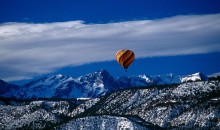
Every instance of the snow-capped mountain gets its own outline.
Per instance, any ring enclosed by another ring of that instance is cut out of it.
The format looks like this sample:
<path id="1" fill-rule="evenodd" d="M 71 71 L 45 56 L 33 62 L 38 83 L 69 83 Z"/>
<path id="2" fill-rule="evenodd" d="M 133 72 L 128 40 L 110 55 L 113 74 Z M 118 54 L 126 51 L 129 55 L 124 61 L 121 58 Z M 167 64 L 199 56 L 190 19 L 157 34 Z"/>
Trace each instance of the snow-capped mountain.
<path id="1" fill-rule="evenodd" d="M 144 86 L 155 85 L 166 84 L 170 84 L 181 83 L 181 77 L 178 75 L 170 74 L 166 74 L 168 75 L 151 75 L 153 76 L 145 75 L 134 76 L 124 77 L 119 77 L 117 80 L 117 82 L 121 82 L 128 86 L 133 86 L 131 87 L 140 86 Z"/>
<path id="2" fill-rule="evenodd" d="M 181 76 L 172 74 L 162 75 L 156 75 L 152 76 L 146 75 L 131 76 L 125 77 L 125 76 L 114 78 L 105 70 L 102 70 L 82 76 L 74 78 L 69 76 L 65 76 L 60 74 L 48 77 L 41 78 L 37 80 L 32 81 L 29 83 L 19 87 L 15 85 L 7 84 L 6 82 L 0 81 L 0 96 L 12 97 L 23 98 L 49 98 L 53 97 L 66 98 L 92 98 L 102 96 L 108 93 L 113 91 L 131 87 L 148 86 L 152 85 L 167 84 L 178 84 L 182 82 L 197 81 L 203 80 L 207 80 L 207 77 L 201 73 L 197 73 L 181 78 Z"/>
<path id="3" fill-rule="evenodd" d="M 114 78 L 105 70 L 102 70 L 82 76 L 74 78 L 69 76 L 65 76 L 60 74 L 48 77 L 41 78 L 37 80 L 31 82 L 23 86 L 17 87 L 10 87 L 15 89 L 9 89 L 3 86 L 0 86 L 2 93 L 0 93 L 3 96 L 9 97 L 13 96 L 19 98 L 45 98 L 43 97 L 49 98 L 53 97 L 66 98 L 91 98 L 101 96 L 113 91 L 118 90 L 125 88 L 140 86 L 145 86 L 163 84 L 169 84 L 185 82 L 192 80 L 192 81 L 199 80 L 204 80 L 206 76 L 200 73 L 193 74 L 189 76 L 182 78 L 178 75 L 171 74 L 151 76 L 145 75 L 134 76 Z M 4 94 L 3 92 L 4 89 Z"/>
<path id="4" fill-rule="evenodd" d="M 31 82 L 21 87 L 19 91 L 16 91 L 12 93 L 5 94 L 3 95 L 7 97 L 14 96 L 20 98 L 49 98 L 53 97 L 66 98 L 89 98 L 96 97 L 102 95 L 103 95 L 107 92 L 111 92 L 112 91 L 117 90 L 117 85 L 114 80 L 114 79 L 107 71 L 103 70 L 96 72 L 75 78 L 69 76 L 65 76 L 60 74 L 53 76 L 42 78 Z"/>
<path id="5" fill-rule="evenodd" d="M 71 99 L 63 101 L 55 101 L 43 100 L 30 102 L 29 100 L 13 101 L 6 105 L 6 101 L 2 101 L 0 105 L 0 129 L 76 129 L 94 130 L 111 129 L 119 130 L 124 129 L 139 130 L 156 129 L 220 129 L 220 80 L 211 80 L 209 81 L 202 81 L 168 85 L 156 85 L 149 87 L 137 87 L 113 92 L 100 98 L 89 99 L 84 101 L 78 105 L 77 100 Z"/>
<path id="6" fill-rule="evenodd" d="M 195 74 L 185 76 L 181 78 L 181 82 L 186 82 L 199 81 L 203 81 L 208 80 L 208 77 L 203 74 L 199 72 L 197 73 L 193 73 Z"/>

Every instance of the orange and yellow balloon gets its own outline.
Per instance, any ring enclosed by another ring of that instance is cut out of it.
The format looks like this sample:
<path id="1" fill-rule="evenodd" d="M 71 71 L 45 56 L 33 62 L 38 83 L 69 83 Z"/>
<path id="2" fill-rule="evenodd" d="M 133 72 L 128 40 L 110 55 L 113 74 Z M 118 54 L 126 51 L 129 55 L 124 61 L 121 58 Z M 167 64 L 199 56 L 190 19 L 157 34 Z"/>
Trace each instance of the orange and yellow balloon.
<path id="1" fill-rule="evenodd" d="M 116 59 L 117 61 L 125 70 L 131 65 L 135 58 L 135 55 L 133 51 L 129 50 L 121 50 L 117 52 L 116 55 Z"/>

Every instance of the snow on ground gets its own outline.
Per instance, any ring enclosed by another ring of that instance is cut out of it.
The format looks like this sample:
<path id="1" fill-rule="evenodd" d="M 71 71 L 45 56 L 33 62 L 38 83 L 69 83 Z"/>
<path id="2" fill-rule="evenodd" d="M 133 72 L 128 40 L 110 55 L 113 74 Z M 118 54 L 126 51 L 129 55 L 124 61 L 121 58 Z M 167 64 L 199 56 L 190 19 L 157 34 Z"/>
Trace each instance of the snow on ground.
<path id="1" fill-rule="evenodd" d="M 96 99 L 91 99 L 86 101 L 85 103 L 81 104 L 74 109 L 70 114 L 69 112 L 69 116 L 73 117 L 78 115 L 82 113 L 86 110 L 90 108 L 94 105 L 99 101 L 101 100 L 98 98 L 94 98 Z"/>
<path id="2" fill-rule="evenodd" d="M 103 116 L 95 116 L 80 118 L 71 120 L 71 121 L 61 126 L 56 128 L 58 130 L 94 130 L 148 130 L 147 128 L 136 123 L 135 123 L 128 119 L 124 117 L 109 116 L 105 115 Z"/>

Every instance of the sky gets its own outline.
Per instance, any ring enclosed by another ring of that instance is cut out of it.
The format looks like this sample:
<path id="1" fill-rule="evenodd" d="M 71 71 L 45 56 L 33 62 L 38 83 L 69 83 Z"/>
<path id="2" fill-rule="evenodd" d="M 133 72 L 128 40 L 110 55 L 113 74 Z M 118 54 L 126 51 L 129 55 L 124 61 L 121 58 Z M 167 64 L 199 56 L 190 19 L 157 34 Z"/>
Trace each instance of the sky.
<path id="1" fill-rule="evenodd" d="M 156 75 L 172 73 L 182 75 L 186 75 L 198 72 L 202 72 L 207 75 L 216 74 L 220 73 L 220 0 L 171 0 L 167 1 L 161 0 L 92 0 L 18 0 L 0 0 L 0 79 L 19 84 L 41 77 L 60 73 L 66 75 L 75 77 L 103 69 L 105 69 L 114 77 L 144 74 L 151 75 Z M 135 55 L 135 60 L 129 68 L 127 74 L 115 59 L 115 53 L 122 49 L 129 49 L 134 51 Z"/>

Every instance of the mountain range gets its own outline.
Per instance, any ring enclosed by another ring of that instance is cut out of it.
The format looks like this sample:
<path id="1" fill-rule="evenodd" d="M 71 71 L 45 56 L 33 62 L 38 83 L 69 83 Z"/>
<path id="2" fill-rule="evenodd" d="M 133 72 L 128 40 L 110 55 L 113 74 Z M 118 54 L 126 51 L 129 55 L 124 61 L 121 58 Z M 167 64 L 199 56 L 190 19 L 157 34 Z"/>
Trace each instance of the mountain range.
<path id="1" fill-rule="evenodd" d="M 220 129 L 220 82 L 219 78 L 215 78 L 207 80 L 207 77 L 201 73 L 197 73 L 185 76 L 184 77 L 172 74 L 152 76 L 144 75 L 114 78 L 106 70 L 103 70 L 74 78 L 69 76 L 57 75 L 38 79 L 30 82 L 22 86 L 13 85 L 3 81 L 0 82 L 1 90 L 1 95 L 5 96 L 0 98 L 0 129 L 51 129 L 62 130 L 71 129 L 94 130 L 112 130 L 110 129 L 119 130 L 125 129 L 134 130 L 165 129 L 211 129 L 216 130 Z M 46 99 L 38 99 L 36 98 L 47 97 Z M 18 98 L 6 98 L 14 96 Z M 7 87 L 7 89 L 1 89 Z"/>
<path id="2" fill-rule="evenodd" d="M 216 130 L 220 129 L 220 80 L 212 80 L 210 81 L 200 81 L 168 85 L 153 85 L 146 87 L 136 87 L 115 91 L 107 94 L 99 98 L 95 98 L 87 99 L 80 103 L 76 100 L 71 99 L 54 101 L 50 99 L 43 100 L 43 99 L 34 101 L 26 100 L 18 100 L 0 101 L 0 129 L 51 129 L 62 130 L 71 129 L 94 130 L 112 129 L 117 130 L 127 129 L 132 130 L 166 129 L 172 129 L 176 130 L 181 129 L 193 129 L 197 130 L 204 129 L 211 129 Z"/>
<path id="3" fill-rule="evenodd" d="M 145 86 L 165 84 L 178 84 L 182 82 L 185 82 L 199 80 L 207 80 L 207 77 L 201 73 L 197 73 L 184 77 L 177 75 L 172 74 L 162 75 L 157 75 L 151 76 L 147 75 L 129 76 L 128 77 L 124 76 L 116 78 L 114 78 L 105 70 L 101 70 L 96 72 L 90 73 L 86 75 L 74 78 L 69 76 L 65 76 L 60 74 L 52 76 L 41 78 L 30 82 L 22 86 L 18 86 L 7 83 L 3 81 L 0 82 L 0 96 L 9 97 L 13 97 L 25 99 L 30 98 L 49 98 L 53 97 L 66 98 L 92 98 L 99 97 L 111 92 L 131 87 Z"/>

